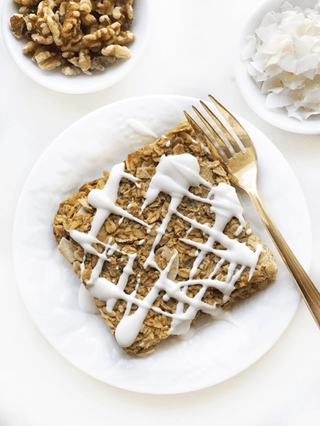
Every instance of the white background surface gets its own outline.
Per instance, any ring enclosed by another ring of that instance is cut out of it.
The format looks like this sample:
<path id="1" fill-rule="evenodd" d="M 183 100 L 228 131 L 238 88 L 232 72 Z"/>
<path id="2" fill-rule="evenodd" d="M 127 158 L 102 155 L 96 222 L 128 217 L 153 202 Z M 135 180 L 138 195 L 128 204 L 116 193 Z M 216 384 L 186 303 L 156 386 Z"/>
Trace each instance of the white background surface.
<path id="1" fill-rule="evenodd" d="M 167 425 L 217 424 L 223 426 L 274 426 L 319 425 L 320 413 L 320 333 L 303 303 L 289 327 L 277 344 L 257 363 L 239 375 L 219 385 L 200 391 L 180 395 L 160 396 L 140 394 L 121 390 L 101 383 L 81 372 L 67 362 L 48 344 L 31 319 L 21 299 L 13 269 L 11 250 L 12 227 L 17 202 L 25 180 L 40 155 L 59 134 L 75 121 L 97 108 L 128 97 L 155 94 L 171 94 L 206 98 L 210 92 L 229 108 L 250 121 L 272 140 L 285 157 L 295 172 L 304 192 L 310 212 L 314 239 L 310 276 L 317 283 L 320 279 L 320 243 L 319 194 L 320 136 L 308 136 L 296 135 L 276 129 L 256 116 L 245 103 L 237 88 L 234 76 L 233 58 L 241 23 L 246 14 L 257 2 L 252 0 L 216 2 L 211 0 L 157 0 L 155 4 L 155 19 L 153 33 L 144 57 L 128 77 L 113 87 L 91 95 L 64 95 L 41 87 L 22 74 L 10 57 L 0 36 L 1 69 L 0 114 L 0 175 L 2 202 L 0 231 L 1 235 L 0 360 L 0 426 L 67 426 L 95 424 Z"/>

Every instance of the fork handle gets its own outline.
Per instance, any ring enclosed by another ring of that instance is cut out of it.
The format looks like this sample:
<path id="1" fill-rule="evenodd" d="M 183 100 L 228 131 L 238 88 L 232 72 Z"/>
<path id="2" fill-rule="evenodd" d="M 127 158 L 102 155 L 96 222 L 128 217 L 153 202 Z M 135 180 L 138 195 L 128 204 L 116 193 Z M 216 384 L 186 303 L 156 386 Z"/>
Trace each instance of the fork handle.
<path id="1" fill-rule="evenodd" d="M 314 319 L 320 329 L 320 294 L 315 286 L 299 262 L 288 245 L 271 217 L 267 211 L 259 195 L 257 190 L 249 190 L 248 193 L 259 214 L 262 221 L 273 241 L 289 271 L 294 279 L 298 287 L 305 302 L 314 318 Z"/>

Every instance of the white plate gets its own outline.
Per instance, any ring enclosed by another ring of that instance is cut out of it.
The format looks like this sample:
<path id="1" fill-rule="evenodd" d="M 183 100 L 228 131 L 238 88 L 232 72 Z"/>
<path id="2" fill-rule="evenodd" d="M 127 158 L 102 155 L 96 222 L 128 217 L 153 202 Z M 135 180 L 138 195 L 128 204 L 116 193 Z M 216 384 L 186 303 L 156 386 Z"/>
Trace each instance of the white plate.
<path id="1" fill-rule="evenodd" d="M 19 5 L 13 0 L 3 0 L 1 22 L 4 39 L 9 52 L 13 59 L 22 71 L 37 83 L 45 87 L 62 93 L 77 94 L 92 93 L 106 88 L 115 84 L 128 75 L 138 62 L 144 53 L 152 30 L 152 0 L 135 0 L 134 9 L 135 17 L 132 24 L 132 31 L 136 34 L 136 38 L 132 43 L 128 44 L 132 54 L 131 58 L 127 60 L 119 61 L 109 67 L 103 72 L 94 74 L 90 76 L 83 74 L 73 77 L 68 77 L 63 75 L 60 68 L 50 71 L 43 70 L 30 59 L 29 55 L 23 55 L 22 48 L 26 41 L 23 39 L 17 39 L 13 34 L 10 27 L 10 18 L 14 13 L 18 13 Z"/>
<path id="2" fill-rule="evenodd" d="M 306 120 L 302 121 L 289 117 L 284 109 L 279 108 L 267 109 L 265 106 L 266 96 L 262 94 L 256 84 L 247 71 L 247 61 L 244 61 L 240 58 L 244 48 L 247 44 L 247 37 L 254 35 L 255 30 L 259 27 L 262 20 L 267 13 L 271 11 L 279 11 L 281 6 L 286 0 L 261 0 L 250 12 L 246 17 L 239 35 L 239 40 L 235 60 L 235 70 L 236 80 L 240 91 L 245 100 L 255 113 L 269 123 L 281 129 L 291 132 L 301 134 L 320 134 L 320 115 L 313 116 Z M 288 0 L 291 4 L 298 5 L 304 9 L 315 6 L 316 0 Z"/>
<path id="3" fill-rule="evenodd" d="M 141 137 L 132 128 L 131 119 L 139 120 L 158 136 L 184 119 L 183 108 L 191 112 L 191 105 L 197 104 L 197 99 L 171 96 L 152 96 L 126 100 L 101 108 L 78 121 L 59 136 L 49 147 L 35 166 L 24 187 L 18 206 L 15 221 L 13 240 L 13 254 L 16 272 L 22 296 L 31 315 L 42 333 L 59 353 L 84 372 L 104 382 L 121 388 L 140 392 L 165 394 L 191 391 L 211 386 L 231 377 L 247 368 L 267 352 L 282 334 L 294 316 L 300 300 L 299 294 L 276 253 L 279 270 L 277 282 L 266 290 L 233 310 L 233 316 L 237 326 L 222 321 L 199 325 L 197 332 L 187 340 L 173 339 L 159 347 L 152 356 L 141 359 L 130 358 L 119 348 L 105 323 L 101 317 L 81 311 L 77 299 L 79 282 L 70 265 L 59 253 L 52 232 L 52 223 L 60 202 L 76 190 L 84 183 L 102 175 L 103 170 L 124 159 L 126 154 L 151 141 L 153 137 Z M 311 255 L 311 233 L 309 215 L 301 188 L 287 162 L 269 140 L 248 122 L 241 120 L 254 140 L 260 160 L 260 175 L 259 184 L 262 196 L 272 215 L 304 266 L 308 268 Z M 246 217 L 251 221 L 251 228 L 267 242 L 272 245 L 253 207 L 247 199 L 241 195 Z"/>

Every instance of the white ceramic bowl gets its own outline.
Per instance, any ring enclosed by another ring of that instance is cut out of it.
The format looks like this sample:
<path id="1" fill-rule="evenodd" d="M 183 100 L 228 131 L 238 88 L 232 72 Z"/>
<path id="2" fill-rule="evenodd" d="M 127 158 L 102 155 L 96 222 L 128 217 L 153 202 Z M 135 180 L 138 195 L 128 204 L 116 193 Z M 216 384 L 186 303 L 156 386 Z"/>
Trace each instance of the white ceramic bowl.
<path id="1" fill-rule="evenodd" d="M 241 60 L 241 54 L 246 44 L 247 37 L 254 34 L 255 31 L 259 26 L 264 16 L 269 12 L 273 10 L 278 11 L 285 0 L 262 0 L 258 4 L 247 17 L 243 25 L 240 35 L 235 61 L 235 70 L 238 86 L 244 98 L 250 107 L 264 120 L 277 127 L 284 130 L 300 134 L 320 134 L 320 116 L 313 116 L 302 122 L 294 118 L 289 118 L 285 110 L 279 108 L 273 109 L 266 109 L 265 104 L 266 96 L 262 94 L 249 74 L 247 70 L 247 61 Z M 291 4 L 300 6 L 304 9 L 315 6 L 317 0 L 288 0 Z"/>
<path id="2" fill-rule="evenodd" d="M 2 7 L 2 29 L 5 42 L 12 57 L 21 70 L 40 85 L 59 92 L 74 94 L 81 94 L 95 92 L 111 86 L 118 82 L 128 74 L 138 62 L 144 52 L 151 32 L 152 24 L 152 0 L 135 0 L 134 10 L 135 16 L 132 26 L 132 30 L 136 35 L 136 39 L 128 46 L 132 53 L 132 58 L 121 61 L 107 68 L 104 72 L 95 74 L 90 76 L 83 74 L 73 77 L 68 77 L 62 74 L 60 69 L 49 71 L 42 70 L 27 56 L 23 54 L 22 49 L 25 42 L 16 38 L 13 34 L 10 27 L 10 18 L 13 14 L 18 12 L 18 5 L 12 0 L 4 0 Z"/>

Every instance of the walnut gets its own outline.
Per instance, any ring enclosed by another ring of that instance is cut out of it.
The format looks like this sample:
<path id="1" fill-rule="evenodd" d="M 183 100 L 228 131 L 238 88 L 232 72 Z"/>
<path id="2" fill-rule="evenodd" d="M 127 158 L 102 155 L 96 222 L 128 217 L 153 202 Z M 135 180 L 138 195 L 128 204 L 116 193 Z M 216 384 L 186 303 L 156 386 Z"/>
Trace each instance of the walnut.
<path id="1" fill-rule="evenodd" d="M 106 27 L 112 23 L 110 17 L 107 15 L 103 15 L 99 18 L 99 22 Z"/>
<path id="2" fill-rule="evenodd" d="M 32 34 L 32 40 L 37 43 L 40 44 L 48 45 L 52 44 L 53 40 L 53 37 L 51 35 L 47 37 L 44 36 L 40 34 Z"/>
<path id="3" fill-rule="evenodd" d="M 114 44 L 122 45 L 134 41 L 135 37 L 135 35 L 133 32 L 129 31 L 123 31 L 119 33 L 119 34 L 115 39 L 113 43 Z"/>
<path id="4" fill-rule="evenodd" d="M 57 56 L 56 52 L 51 52 L 44 47 L 40 47 L 38 48 L 37 48 L 34 55 L 32 59 L 38 64 L 41 69 L 46 70 L 52 70 L 56 68 L 61 65 L 61 61 Z"/>
<path id="5" fill-rule="evenodd" d="M 23 34 L 25 29 L 26 29 L 26 25 L 22 14 L 15 13 L 10 19 L 10 23 L 11 29 L 14 34 L 17 38 L 21 38 Z"/>
<path id="6" fill-rule="evenodd" d="M 31 13 L 31 10 L 32 6 L 28 7 L 30 6 L 21 6 L 18 11 L 19 11 L 20 14 L 26 14 Z"/>
<path id="7" fill-rule="evenodd" d="M 62 26 L 59 21 L 60 21 L 60 17 L 54 13 L 52 9 L 48 7 L 44 7 L 44 16 L 47 22 L 47 24 L 51 32 L 54 42 L 56 46 L 60 46 L 63 44 L 62 31 Z"/>
<path id="8" fill-rule="evenodd" d="M 81 14 L 82 13 L 87 14 L 91 13 L 92 9 L 92 5 L 91 0 L 80 0 L 79 9 Z"/>
<path id="9" fill-rule="evenodd" d="M 117 58 L 126 59 L 131 57 L 131 53 L 129 49 L 128 48 L 124 46 L 114 45 L 110 45 L 101 50 L 101 53 L 105 56 L 112 56 Z"/>
<path id="10" fill-rule="evenodd" d="M 68 56 L 73 57 L 75 55 L 71 55 L 72 52 L 79 52 L 81 49 L 81 44 L 82 46 L 81 40 L 81 36 L 78 37 L 71 40 L 61 46 L 61 51 L 64 52 L 66 57 L 69 55 L 65 54 L 68 53 L 71 54 Z"/>
<path id="11" fill-rule="evenodd" d="M 82 73 L 89 75 L 95 70 L 102 72 L 109 65 L 120 59 L 127 59 L 131 57 L 130 51 L 125 45 L 135 40 L 135 35 L 129 29 L 134 16 L 132 6 L 134 0 L 14 0 L 20 5 L 19 12 L 14 14 L 10 20 L 11 30 L 16 37 L 26 39 L 22 50 L 24 54 L 33 54 L 32 58 L 43 70 L 51 70 L 61 66 L 61 70 L 64 75 L 73 76 Z"/>
<path id="12" fill-rule="evenodd" d="M 112 12 L 112 14 L 113 18 L 117 20 L 121 18 L 122 14 L 122 10 L 121 7 L 117 6 L 119 7 L 115 7 Z"/>
<path id="13" fill-rule="evenodd" d="M 74 65 L 74 66 L 79 68 L 86 74 L 91 74 L 89 70 L 91 67 L 91 58 L 89 53 L 89 49 L 83 49 L 79 51 L 79 56 L 68 60 Z"/>
<path id="14" fill-rule="evenodd" d="M 134 16 L 134 14 L 132 4 L 134 2 L 128 2 L 126 6 L 126 11 L 127 15 L 130 20 L 133 20 Z"/>
<path id="15" fill-rule="evenodd" d="M 38 0 L 15 0 L 15 2 L 21 5 L 26 6 L 31 6 L 35 5 L 40 1 Z"/>
<path id="16" fill-rule="evenodd" d="M 86 35 L 83 37 L 83 41 L 85 45 L 91 48 L 98 46 L 102 46 L 104 42 L 114 37 L 119 34 L 120 30 L 120 26 L 117 22 L 106 27 L 100 29 L 91 34 Z"/>
<path id="17" fill-rule="evenodd" d="M 80 0 L 79 8 L 81 21 L 84 26 L 91 27 L 91 28 L 96 25 L 97 26 L 98 25 L 97 20 L 95 16 L 91 14 L 92 10 L 92 4 L 91 0 Z M 95 30 L 98 29 L 97 27 Z"/>
<path id="18" fill-rule="evenodd" d="M 38 5 L 37 14 L 32 13 L 28 15 L 24 18 L 28 32 L 29 32 L 31 39 L 39 44 L 49 45 L 53 43 L 53 37 L 48 21 L 48 17 L 54 5 L 52 0 L 45 0 Z"/>
<path id="19" fill-rule="evenodd" d="M 133 6 L 133 0 L 128 0 L 124 2 L 116 0 L 105 0 L 97 3 L 97 9 L 98 13 L 112 17 L 114 21 L 115 20 L 124 25 L 127 21 L 132 21 L 134 17 L 133 9 L 132 4 Z"/>
<path id="20" fill-rule="evenodd" d="M 101 57 L 97 57 L 93 59 L 91 65 L 91 69 L 94 70 L 104 71 L 105 67 L 104 67 L 103 63 L 106 63 L 105 58 Z"/>
<path id="21" fill-rule="evenodd" d="M 103 14 L 110 15 L 111 17 L 114 8 L 114 4 L 116 0 L 103 0 L 102 2 L 98 2 L 97 5 L 97 9 L 98 13 Z"/>
<path id="22" fill-rule="evenodd" d="M 75 76 L 79 74 L 80 74 L 80 70 L 78 68 L 70 66 L 66 66 L 62 68 L 62 73 L 67 76 Z"/>
<path id="23" fill-rule="evenodd" d="M 23 48 L 23 53 L 26 54 L 30 53 L 35 51 L 38 46 L 38 44 L 37 43 L 33 41 L 30 41 L 24 45 Z"/>
<path id="24" fill-rule="evenodd" d="M 69 3 L 68 1 L 66 8 L 65 19 L 62 28 L 62 34 L 65 38 L 69 38 L 70 35 L 72 30 L 78 27 L 80 14 L 80 5 L 74 1 L 70 1 Z"/>

